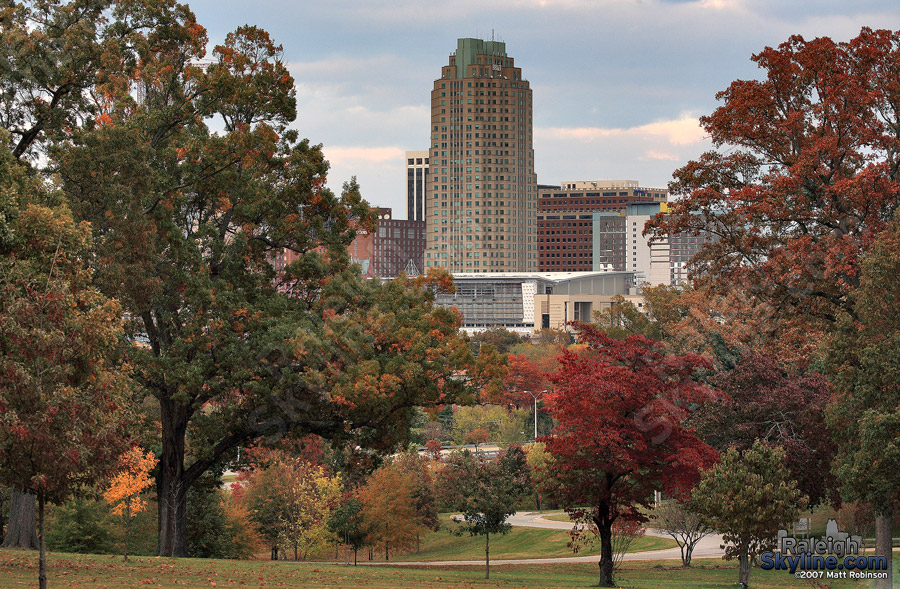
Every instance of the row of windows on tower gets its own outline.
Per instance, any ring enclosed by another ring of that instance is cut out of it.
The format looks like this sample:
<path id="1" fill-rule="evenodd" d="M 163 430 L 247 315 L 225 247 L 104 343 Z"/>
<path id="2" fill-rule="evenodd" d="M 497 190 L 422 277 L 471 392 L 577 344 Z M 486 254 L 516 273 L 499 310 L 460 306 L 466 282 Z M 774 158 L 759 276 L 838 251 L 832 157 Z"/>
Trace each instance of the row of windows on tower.
<path id="1" fill-rule="evenodd" d="M 466 87 L 476 87 L 481 88 L 485 87 L 492 88 L 505 88 L 509 87 L 514 88 L 528 88 L 527 82 L 521 85 L 515 82 L 506 82 L 502 81 L 494 82 L 478 82 L 468 81 Z M 462 81 L 457 82 L 450 82 L 450 88 L 462 88 Z M 442 89 L 447 87 L 445 82 L 441 82 L 440 85 Z"/>

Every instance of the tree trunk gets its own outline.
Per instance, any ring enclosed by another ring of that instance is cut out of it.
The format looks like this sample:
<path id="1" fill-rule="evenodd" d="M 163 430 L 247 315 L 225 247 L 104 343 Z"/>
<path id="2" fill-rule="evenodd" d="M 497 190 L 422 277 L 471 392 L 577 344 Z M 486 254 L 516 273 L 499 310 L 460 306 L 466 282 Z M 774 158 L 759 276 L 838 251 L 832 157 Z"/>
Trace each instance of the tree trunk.
<path id="1" fill-rule="evenodd" d="M 388 561 L 389 561 L 389 545 L 388 541 L 385 541 L 385 560 Z"/>
<path id="2" fill-rule="evenodd" d="M 593 516 L 594 524 L 597 528 L 597 533 L 600 537 L 600 561 L 598 564 L 600 568 L 600 581 L 599 585 L 602 587 L 615 587 L 616 585 L 612 577 L 613 570 L 616 564 L 613 559 L 612 546 L 612 525 L 616 518 L 611 512 L 609 504 L 602 500 L 597 506 L 597 513 Z"/>
<path id="3" fill-rule="evenodd" d="M 34 495 L 13 489 L 11 493 L 10 511 L 7 530 L 2 544 L 2 548 L 39 549 L 35 524 L 36 520 L 35 499 Z"/>
<path id="4" fill-rule="evenodd" d="M 5 532 L 5 525 L 6 521 L 4 516 L 5 512 L 5 489 L 0 488 L 0 539 L 4 538 Z"/>
<path id="5" fill-rule="evenodd" d="M 173 402 L 161 402 L 162 450 L 159 463 L 159 472 L 157 478 L 158 510 L 158 556 L 183 557 L 187 556 L 186 543 L 186 499 L 189 482 L 185 480 L 184 471 L 185 439 L 188 420 L 188 415 L 182 406 Z"/>
<path id="6" fill-rule="evenodd" d="M 489 562 L 490 564 L 489 555 L 489 533 L 485 535 L 486 541 L 485 545 L 486 565 L 485 579 L 489 579 Z"/>
<path id="7" fill-rule="evenodd" d="M 875 585 L 876 589 L 891 589 L 893 586 L 892 582 L 893 572 L 893 564 L 892 559 L 893 555 L 892 542 L 892 511 L 889 506 L 885 511 L 876 511 L 875 516 L 875 554 L 881 556 L 885 556 L 887 560 L 887 572 L 888 574 L 886 579 L 877 579 Z"/>
<path id="8" fill-rule="evenodd" d="M 609 511 L 608 507 L 604 505 L 600 505 L 598 511 L 599 516 L 593 518 L 601 540 L 601 557 L 599 563 L 600 575 L 599 586 L 604 587 L 614 587 L 613 574 L 614 566 L 612 542 L 612 533 L 611 529 L 614 518 L 609 517 Z"/>
<path id="9" fill-rule="evenodd" d="M 751 570 L 751 564 L 748 549 L 748 544 L 744 539 L 739 540 L 742 542 L 739 555 L 739 586 L 746 588 L 749 587 L 749 581 Z"/>
<path id="10" fill-rule="evenodd" d="M 128 553 L 130 532 L 131 520 L 130 513 L 130 509 L 128 505 L 130 502 L 130 498 L 126 499 L 125 516 L 125 530 L 124 553 L 124 561 L 129 561 Z"/>
<path id="11" fill-rule="evenodd" d="M 355 548 L 353 549 L 354 559 L 354 566 L 357 566 L 357 550 L 359 550 Z"/>
<path id="12" fill-rule="evenodd" d="M 42 494 L 38 499 L 38 531 L 39 553 L 39 589 L 47 589 L 46 556 L 44 528 L 44 498 Z"/>

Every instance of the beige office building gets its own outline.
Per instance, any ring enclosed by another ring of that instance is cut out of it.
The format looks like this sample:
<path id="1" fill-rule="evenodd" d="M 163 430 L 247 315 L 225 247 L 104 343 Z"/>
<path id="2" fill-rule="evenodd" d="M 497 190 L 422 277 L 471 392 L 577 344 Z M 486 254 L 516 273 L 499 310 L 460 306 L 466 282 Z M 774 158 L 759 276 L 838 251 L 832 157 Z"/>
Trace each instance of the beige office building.
<path id="1" fill-rule="evenodd" d="M 467 38 L 458 40 L 457 49 L 434 83 L 431 95 L 431 117 L 429 183 L 427 191 L 425 267 L 443 266 L 452 272 L 529 272 L 538 270 L 536 238 L 537 189 L 532 138 L 532 91 L 512 57 L 507 56 L 504 42 Z"/>

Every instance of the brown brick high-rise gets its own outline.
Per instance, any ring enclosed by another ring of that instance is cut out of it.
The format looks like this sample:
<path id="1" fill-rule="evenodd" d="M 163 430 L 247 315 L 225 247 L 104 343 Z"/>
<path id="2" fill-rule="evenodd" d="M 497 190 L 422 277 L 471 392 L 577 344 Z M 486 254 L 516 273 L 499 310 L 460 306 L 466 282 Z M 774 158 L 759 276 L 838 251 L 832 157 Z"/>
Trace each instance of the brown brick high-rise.
<path id="1" fill-rule="evenodd" d="M 536 240 L 537 191 L 532 136 L 532 91 L 513 59 L 506 54 L 505 43 L 468 38 L 458 40 L 457 50 L 434 83 L 431 98 L 430 160 L 427 213 L 425 267 L 443 266 L 452 272 L 538 271 Z"/>

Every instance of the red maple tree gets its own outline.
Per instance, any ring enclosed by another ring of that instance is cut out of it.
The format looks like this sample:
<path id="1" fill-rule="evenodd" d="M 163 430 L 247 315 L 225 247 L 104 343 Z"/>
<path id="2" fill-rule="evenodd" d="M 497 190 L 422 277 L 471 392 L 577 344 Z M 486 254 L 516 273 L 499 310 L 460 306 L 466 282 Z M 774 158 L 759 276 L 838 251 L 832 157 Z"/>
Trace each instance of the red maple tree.
<path id="1" fill-rule="evenodd" d="M 718 397 L 717 393 L 694 380 L 698 370 L 710 368 L 710 360 L 698 355 L 666 355 L 660 343 L 636 335 L 622 341 L 614 340 L 591 325 L 578 324 L 579 341 L 588 347 L 579 353 L 566 350 L 560 358 L 560 369 L 553 377 L 555 388 L 547 397 L 550 412 L 560 422 L 554 434 L 544 439 L 547 449 L 554 457 L 553 470 L 548 490 L 575 520 L 588 519 L 596 525 L 601 542 L 600 586 L 613 586 L 612 524 L 618 519 L 637 521 L 644 520 L 637 507 L 646 507 L 654 489 L 677 495 L 690 488 L 699 478 L 699 471 L 715 462 L 718 454 L 682 424 L 692 408 Z M 591 506 L 585 510 L 573 506 Z"/>
<path id="2" fill-rule="evenodd" d="M 544 357 L 530 358 L 523 354 L 510 353 L 508 364 L 508 373 L 504 381 L 504 395 L 502 401 L 517 408 L 530 407 L 534 398 L 528 392 L 539 393 L 550 388 L 551 384 L 549 376 L 556 368 L 556 353 Z"/>

